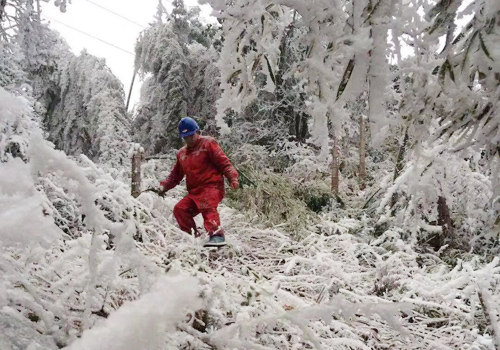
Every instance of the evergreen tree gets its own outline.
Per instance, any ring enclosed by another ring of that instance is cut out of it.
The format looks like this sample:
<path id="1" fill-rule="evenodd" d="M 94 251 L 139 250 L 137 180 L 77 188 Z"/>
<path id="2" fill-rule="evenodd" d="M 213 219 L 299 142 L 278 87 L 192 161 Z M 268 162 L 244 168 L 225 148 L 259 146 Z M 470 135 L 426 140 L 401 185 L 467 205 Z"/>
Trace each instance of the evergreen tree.
<path id="1" fill-rule="evenodd" d="M 189 46 L 190 52 L 189 60 L 191 72 L 189 94 L 189 100 L 187 108 L 187 115 L 197 119 L 202 129 L 211 134 L 216 134 L 216 129 L 214 117 L 216 113 L 216 102 L 220 95 L 220 72 L 216 65 L 219 58 L 218 53 L 212 48 L 206 48 L 199 44 L 193 44 Z"/>
<path id="2" fill-rule="evenodd" d="M 10 42 L 0 44 L 0 48 L 3 53 L 1 65 L 0 80 L 9 90 L 27 90 L 29 98 L 35 101 L 35 115 L 41 119 L 46 129 L 49 139 L 68 154 L 84 154 L 95 160 L 100 160 L 114 166 L 122 164 L 127 158 L 130 124 L 124 105 L 124 94 L 122 85 L 105 64 L 104 60 L 100 60 L 84 52 L 78 57 L 74 56 L 63 39 L 46 25 L 41 23 L 39 14 L 40 8 L 36 8 L 33 0 L 21 1 L 6 2 L 6 8 L 12 7 L 16 9 L 15 26 L 11 29 Z M 63 12 L 66 6 L 66 1 L 55 1 Z"/>
<path id="3" fill-rule="evenodd" d="M 143 77 L 150 73 L 151 76 L 147 78 L 141 90 L 141 100 L 133 126 L 134 140 L 142 144 L 148 153 L 153 154 L 161 153 L 180 146 L 180 141 L 177 134 L 177 127 L 179 120 L 187 115 L 187 106 L 189 98 L 189 85 L 190 71 L 188 57 L 172 28 L 172 23 L 156 24 L 145 31 L 140 37 L 136 46 L 136 68 Z"/>
<path id="4" fill-rule="evenodd" d="M 189 20 L 187 11 L 183 0 L 174 0 L 172 3 L 173 9 L 170 16 L 172 20 L 172 28 L 173 32 L 177 35 L 177 39 L 180 45 L 184 48 L 188 43 L 190 28 Z"/>
<path id="5" fill-rule="evenodd" d="M 215 102 L 219 96 L 219 71 L 215 63 L 219 60 L 219 54 L 212 44 L 219 42 L 217 38 L 217 28 L 213 26 L 204 26 L 199 19 L 200 9 L 195 7 L 187 11 L 182 0 L 173 2 L 173 10 L 168 16 L 167 24 L 162 22 L 160 14 L 163 10 L 160 5 L 156 23 L 146 30 L 138 40 L 136 47 L 136 68 L 141 76 L 145 79 L 142 87 L 140 104 L 134 117 L 133 128 L 134 140 L 142 144 L 149 154 L 163 153 L 180 146 L 181 142 L 177 136 L 177 126 L 180 119 L 186 116 L 198 118 L 202 128 L 206 128 L 209 133 L 216 134 L 216 128 L 213 122 L 215 113 Z"/>
<path id="6" fill-rule="evenodd" d="M 114 165 L 122 164 L 127 158 L 127 150 L 126 145 L 129 141 L 130 120 L 125 111 L 123 86 L 106 65 L 104 59 L 99 59 L 83 51 L 80 55 L 66 62 L 59 73 L 60 95 L 60 101 L 56 102 L 54 108 L 46 115 L 45 124 L 51 141 L 55 143 L 57 147 L 69 154 L 77 154 L 82 153 L 95 160 L 101 160 L 110 162 Z"/>
<path id="7" fill-rule="evenodd" d="M 23 69 L 27 74 L 27 83 L 32 87 L 32 96 L 39 104 L 40 108 L 39 112 L 43 116 L 53 110 L 54 106 L 60 99 L 60 93 L 61 89 L 58 80 L 58 72 L 66 62 L 73 57 L 67 44 L 58 33 L 52 30 L 46 25 L 41 23 L 29 1 L 26 10 L 20 17 L 18 32 L 15 38 L 15 42 L 21 47 L 24 56 L 23 65 Z"/>

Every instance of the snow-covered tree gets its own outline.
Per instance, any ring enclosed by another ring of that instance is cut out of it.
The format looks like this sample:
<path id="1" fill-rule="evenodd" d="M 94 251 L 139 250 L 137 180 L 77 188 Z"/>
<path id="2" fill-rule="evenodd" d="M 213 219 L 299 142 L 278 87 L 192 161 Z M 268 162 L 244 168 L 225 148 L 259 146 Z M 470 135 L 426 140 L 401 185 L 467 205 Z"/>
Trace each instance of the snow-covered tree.
<path id="1" fill-rule="evenodd" d="M 53 103 L 53 109 L 48 111 L 44 120 L 44 124 L 49 134 L 49 139 L 68 154 L 84 154 L 95 160 L 109 161 L 114 165 L 121 164 L 127 160 L 130 124 L 129 117 L 125 111 L 123 86 L 121 82 L 115 77 L 106 65 L 104 59 L 99 59 L 83 51 L 79 56 L 75 56 L 65 63 L 58 74 L 58 82 L 60 89 L 60 94 Z"/>
<path id="2" fill-rule="evenodd" d="M 36 112 L 42 114 L 51 113 L 55 105 L 60 98 L 60 88 L 58 80 L 58 73 L 62 68 L 65 63 L 73 57 L 67 44 L 58 33 L 52 30 L 45 24 L 41 23 L 39 17 L 35 15 L 32 6 L 28 2 L 26 11 L 21 16 L 15 41 L 20 46 L 23 53 L 23 69 L 27 74 L 27 80 L 25 81 L 31 88 L 32 97 L 38 102 L 39 108 Z"/>
<path id="3" fill-rule="evenodd" d="M 0 0 L 0 37 L 6 41 L 10 40 L 15 34 L 20 22 L 24 20 L 22 16 L 25 16 L 27 10 L 29 16 L 35 17 L 39 22 L 42 2 L 52 2 L 52 0 Z M 62 12 L 66 12 L 68 2 L 71 3 L 71 0 L 54 0 L 53 3 Z"/>
<path id="4" fill-rule="evenodd" d="M 459 172 L 471 177 L 490 176 L 490 180 L 496 183 L 495 170 L 481 171 L 476 167 L 472 169 L 460 168 L 460 159 L 477 159 L 482 152 L 490 161 L 491 169 L 495 168 L 499 158 L 496 148 L 498 136 L 497 118 L 491 109 L 495 102 L 498 86 L 491 80 L 486 85 L 481 85 L 479 79 L 481 71 L 490 70 L 489 51 L 481 38 L 484 29 L 483 14 L 489 13 L 474 2 L 464 11 L 473 10 L 478 19 L 473 19 L 455 36 L 457 13 L 459 2 L 440 1 L 433 5 L 425 18 L 412 11 L 405 11 L 401 18 L 408 20 L 399 22 L 398 30 L 408 32 L 406 41 L 415 50 L 415 54 L 403 60 L 399 51 L 398 58 L 399 72 L 400 102 L 397 113 L 405 126 L 401 139 L 402 146 L 408 150 L 405 158 L 407 162 L 406 171 L 420 163 L 427 164 L 427 170 L 421 172 L 421 178 L 412 178 L 402 171 L 402 162 L 396 165 L 395 185 L 390 189 L 394 204 L 401 186 L 405 186 L 410 205 L 417 196 L 426 195 L 426 201 L 417 205 L 418 210 L 407 210 L 408 201 L 403 206 L 407 220 L 414 214 L 417 221 L 425 217 L 427 221 L 441 222 L 443 229 L 436 244 L 438 247 L 447 242 L 459 244 L 461 240 L 469 242 L 469 236 L 463 232 L 463 218 L 472 215 L 455 208 L 456 199 L 450 189 L 456 179 L 452 174 Z M 443 158 L 448 157 L 450 153 L 460 155 L 456 158 L 451 157 L 448 166 L 438 172 L 429 171 Z M 490 206 L 495 206 L 497 186 L 493 185 L 493 192 L 487 190 L 482 192 L 490 194 Z M 434 186 L 424 190 L 420 183 L 434 181 Z M 418 2 L 410 2 L 410 8 L 418 8 Z M 481 226 L 492 226 L 492 222 L 487 220 Z M 431 212 L 438 215 L 438 219 L 428 217 Z M 453 234 L 453 230 L 462 231 L 460 235 Z M 403 209 L 399 205 L 393 212 Z M 404 179 L 397 177 L 406 174 Z M 435 191 L 432 195 L 427 191 Z"/>
<path id="5" fill-rule="evenodd" d="M 370 81 L 370 122 L 373 132 L 382 139 L 383 126 L 387 124 L 384 107 L 388 65 L 386 58 L 387 25 L 384 24 L 388 4 L 380 3 L 370 11 L 371 3 L 362 1 L 350 2 L 337 0 L 333 2 L 329 1 L 316 1 L 310 7 L 294 1 L 283 1 L 278 4 L 265 4 L 259 1 L 248 3 L 244 1 L 227 4 L 219 1 L 210 2 L 223 22 L 225 39 L 220 67 L 225 69 L 221 79 L 223 92 L 218 104 L 218 121 L 224 126 L 223 117 L 228 109 L 239 112 L 257 98 L 256 81 L 256 69 L 268 77 L 266 84 L 268 91 L 275 91 L 275 79 L 279 57 L 279 44 L 285 39 L 290 24 L 296 17 L 297 49 L 303 48 L 303 53 L 288 74 L 297 80 L 305 95 L 306 113 L 314 118 L 311 132 L 312 140 L 322 147 L 324 156 L 328 150 L 328 118 L 333 122 L 335 130 L 340 130 L 341 121 L 338 111 L 346 101 L 359 95 L 366 81 Z"/>
<path id="6" fill-rule="evenodd" d="M 36 115 L 42 118 L 50 139 L 60 148 L 71 154 L 84 153 L 95 160 L 100 159 L 115 167 L 127 160 L 130 123 L 124 107 L 124 96 L 122 84 L 112 74 L 102 61 L 84 52 L 80 57 L 75 57 L 64 40 L 54 31 L 40 21 L 40 3 L 32 0 L 25 1 L 11 1 L 6 3 L 5 12 L 12 17 L 13 26 L 9 30 L 9 42 L 1 43 L 3 68 L 0 74 L 1 82 L 11 91 L 15 90 L 33 100 Z M 66 1 L 55 1 L 63 12 L 66 6 Z"/>
<path id="7" fill-rule="evenodd" d="M 218 52 L 211 44 L 216 42 L 216 29 L 212 26 L 204 26 L 199 19 L 199 7 L 187 11 L 182 1 L 175 1 L 173 9 L 166 23 L 158 21 L 140 35 L 136 47 L 136 69 L 144 80 L 141 90 L 141 100 L 134 118 L 133 126 L 134 140 L 142 144 L 149 154 L 165 153 L 173 148 L 179 147 L 181 143 L 177 135 L 177 126 L 180 119 L 187 116 L 198 118 L 202 128 L 208 127 L 214 134 L 214 101 L 219 97 L 219 74 L 216 64 L 219 58 Z"/>
<path id="8" fill-rule="evenodd" d="M 436 117 L 440 125 L 436 132 L 437 136 L 451 137 L 455 151 L 465 150 L 472 147 L 477 152 L 483 152 L 490 166 L 490 172 L 494 186 L 493 204 L 500 219 L 500 174 L 500 118 L 498 112 L 500 104 L 500 67 L 497 63 L 500 59 L 500 52 L 495 49 L 500 35 L 500 5 L 494 1 L 472 1 L 460 14 L 456 13 L 461 2 L 457 1 L 444 2 L 440 1 L 428 12 L 428 17 L 432 24 L 429 31 L 431 36 L 445 35 L 445 43 L 440 55 L 443 61 L 439 68 L 438 74 L 442 90 L 441 96 L 429 107 L 440 113 Z M 465 14 L 472 14 L 470 21 L 456 34 L 456 17 Z M 496 230 L 500 232 L 498 225 Z"/>
<path id="9" fill-rule="evenodd" d="M 209 130 L 212 132 L 216 131 L 215 126 L 216 102 L 220 95 L 220 72 L 216 65 L 220 56 L 213 47 L 207 48 L 198 43 L 194 43 L 189 46 L 189 59 L 191 74 L 189 89 L 190 94 L 187 106 L 187 116 L 196 117 L 202 129 Z"/>
<path id="10" fill-rule="evenodd" d="M 165 152 L 173 147 L 178 147 L 180 143 L 177 132 L 177 127 L 179 120 L 187 115 L 187 105 L 189 98 L 189 63 L 186 52 L 178 41 L 178 37 L 172 29 L 172 24 L 157 24 L 149 28 L 141 35 L 136 46 L 136 68 L 143 77 L 147 77 L 141 89 L 141 99 L 133 125 L 134 141 L 141 143 L 149 154 L 154 154 Z"/>
<path id="11" fill-rule="evenodd" d="M 21 87 L 21 85 L 27 81 L 27 75 L 23 68 L 23 64 L 24 56 L 21 49 L 18 44 L 7 42 L 0 42 L 0 86 L 10 91 Z"/>
<path id="12" fill-rule="evenodd" d="M 173 0 L 172 3 L 173 8 L 170 16 L 172 20 L 172 31 L 177 35 L 178 41 L 183 48 L 188 44 L 188 40 L 190 28 L 188 13 L 183 0 Z"/>
<path id="13" fill-rule="evenodd" d="M 168 12 L 164 5 L 163 4 L 162 0 L 158 0 L 157 9 L 157 11 L 155 15 L 155 19 L 156 23 L 160 23 L 163 24 L 165 15 L 166 16 L 168 16 Z"/>
<path id="14" fill-rule="evenodd" d="M 48 104 L 47 95 L 53 93 L 55 78 L 54 72 L 58 70 L 58 66 L 69 54 L 69 47 L 60 36 L 46 25 L 41 23 L 39 12 L 40 8 L 35 9 L 35 4 L 33 0 L 22 1 L 5 1 L 6 16 L 1 24 L 10 23 L 9 29 L 5 29 L 5 40 L 1 43 L 3 52 L 2 59 L 5 69 L 1 71 L 3 75 L 10 76 L 10 82 L 5 81 L 7 87 L 17 80 L 15 84 L 19 90 L 21 83 L 19 79 L 11 79 L 15 72 L 14 66 L 18 66 L 24 73 L 25 77 L 22 82 L 25 86 L 29 85 L 30 93 L 37 101 L 42 101 L 42 105 Z"/>

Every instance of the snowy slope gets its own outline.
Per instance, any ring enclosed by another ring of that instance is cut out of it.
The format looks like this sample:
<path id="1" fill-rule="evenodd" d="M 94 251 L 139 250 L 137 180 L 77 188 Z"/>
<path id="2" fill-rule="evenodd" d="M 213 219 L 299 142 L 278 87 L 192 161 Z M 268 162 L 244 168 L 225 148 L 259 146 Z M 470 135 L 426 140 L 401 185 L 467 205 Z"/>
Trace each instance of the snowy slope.
<path id="1" fill-rule="evenodd" d="M 181 232 L 174 223 L 171 213 L 184 190 L 177 189 L 164 199 L 145 192 L 136 200 L 130 196 L 126 185 L 110 178 L 88 161 L 80 164 L 79 173 L 90 182 L 85 185 L 102 201 L 105 197 L 119 213 L 103 212 L 116 222 L 113 214 L 128 218 L 121 236 L 106 230 L 101 234 L 82 231 L 72 239 L 58 240 L 49 248 L 2 248 L 2 269 L 10 272 L 2 277 L 5 291 L 4 313 L 32 320 L 29 325 L 41 333 L 51 336 L 61 345 L 70 344 L 69 349 L 279 349 L 493 349 L 493 339 L 484 332 L 487 324 L 479 297 L 481 293 L 494 320 L 497 316 L 499 267 L 497 258 L 487 265 L 480 257 L 470 256 L 467 262 L 460 261 L 452 268 L 433 254 L 418 253 L 400 239 L 401 232 L 387 231 L 375 241 L 369 234 L 371 228 L 364 222 L 346 218 L 334 223 L 325 216 L 320 226 L 328 235 L 317 234 L 317 227 L 312 227 L 305 239 L 299 241 L 279 228 L 257 228 L 242 214 L 222 204 L 222 220 L 228 233 L 229 246 L 217 251 L 202 248 L 203 239 L 195 239 Z M 52 180 L 55 187 L 68 185 L 55 175 Z M 31 349 L 44 348 L 33 341 Z M 77 195 L 68 200 L 79 202 Z"/>
<path id="2" fill-rule="evenodd" d="M 418 254 L 390 233 L 371 243 L 367 237 L 346 232 L 324 237 L 313 233 L 304 240 L 297 242 L 287 234 L 276 229 L 259 230 L 254 228 L 228 207 L 222 207 L 222 219 L 229 233 L 229 246 L 219 251 L 208 251 L 201 247 L 201 240 L 166 236 L 167 247 L 148 252 L 162 262 L 165 270 L 187 273 L 198 278 L 207 315 L 207 333 L 200 333 L 186 325 L 167 337 L 165 349 L 177 349 L 190 344 L 191 348 L 248 349 L 300 349 L 304 348 L 343 349 L 355 348 L 368 349 L 378 348 L 441 349 L 445 348 L 480 349 L 479 343 L 491 344 L 491 339 L 477 335 L 484 324 L 482 311 L 478 303 L 478 292 L 488 295 L 487 289 L 498 283 L 499 272 L 497 259 L 487 265 L 480 264 L 477 257 L 452 269 L 432 254 Z M 353 223 L 346 219 L 342 224 L 348 227 Z M 352 233 L 361 232 L 360 224 Z"/>
<path id="3" fill-rule="evenodd" d="M 373 348 L 448 349 L 483 349 L 479 344 L 491 344 L 491 339 L 479 335 L 479 328 L 484 326 L 482 311 L 478 305 L 477 291 L 484 292 L 499 279 L 498 260 L 484 267 L 474 256 L 469 263 L 459 263 L 453 270 L 433 255 L 416 253 L 401 241 L 389 235 L 371 243 L 365 238 L 347 232 L 329 236 L 320 236 L 313 233 L 301 242 L 296 242 L 288 235 L 275 229 L 260 230 L 254 228 L 230 208 L 222 206 L 222 219 L 229 233 L 229 246 L 219 251 L 202 249 L 202 240 L 175 233 L 167 236 L 162 244 L 138 245 L 148 260 L 154 261 L 162 272 L 157 272 L 160 283 L 165 270 L 168 276 L 190 275 L 196 278 L 180 282 L 191 287 L 187 290 L 178 285 L 164 285 L 162 290 L 144 295 L 139 300 L 125 305 L 126 312 L 117 311 L 122 317 L 112 317 L 96 326 L 97 330 L 87 331 L 81 341 L 76 342 L 70 349 L 177 349 L 182 348 L 211 349 L 297 349 L 313 347 L 327 349 Z M 175 198 L 160 199 L 144 194 L 142 201 L 152 203 L 152 214 L 171 213 Z M 206 316 L 198 315 L 207 325 L 200 327 L 190 316 L 162 311 L 178 306 L 205 310 Z M 159 334 L 156 322 L 152 330 L 143 328 L 162 317 L 167 325 L 173 317 L 177 322 L 186 322 L 174 329 L 166 325 Z M 132 342 L 99 342 L 104 338 L 126 337 L 134 334 Z M 191 294 L 190 304 L 178 299 L 181 292 L 189 300 L 189 292 L 200 291 L 201 301 Z M 353 223 L 344 220 L 345 228 Z"/>
<path id="4" fill-rule="evenodd" d="M 2 211 L 0 226 L 0 308 L 0 349 L 47 349 L 56 346 L 77 350 L 202 349 L 495 349 L 494 343 L 500 344 L 498 314 L 500 267 L 499 260 L 468 254 L 443 262 L 437 254 L 418 250 L 402 240 L 404 230 L 393 228 L 375 239 L 370 220 L 346 218 L 335 220 L 326 212 L 318 224 L 311 223 L 300 240 L 276 226 L 269 228 L 222 204 L 221 217 L 228 234 L 229 246 L 217 251 L 202 248 L 203 240 L 186 235 L 177 228 L 171 214 L 174 206 L 186 190 L 178 187 L 163 199 L 151 193 L 143 193 L 137 200 L 130 196 L 130 187 L 119 177 L 114 177 L 85 157 L 69 158 L 42 138 L 36 124 L 26 123 L 31 114 L 28 101 L 19 101 L 4 93 L 10 109 L 0 109 L 3 119 L 2 168 L 10 175 L 0 177 L 0 204 L 11 211 Z M 156 184 L 169 164 L 150 163 L 144 167 L 144 187 Z M 22 144 L 24 162 L 7 152 L 13 140 Z M 12 125 L 32 125 L 27 130 Z"/>

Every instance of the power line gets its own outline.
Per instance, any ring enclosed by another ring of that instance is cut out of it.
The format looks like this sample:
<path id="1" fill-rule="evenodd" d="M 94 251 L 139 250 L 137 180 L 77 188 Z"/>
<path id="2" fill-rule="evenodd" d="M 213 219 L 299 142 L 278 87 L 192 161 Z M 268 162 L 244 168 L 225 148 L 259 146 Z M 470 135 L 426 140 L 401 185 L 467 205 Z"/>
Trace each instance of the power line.
<path id="1" fill-rule="evenodd" d="M 48 16 L 43 14 L 44 17 L 60 24 L 76 31 L 87 36 L 99 41 L 105 44 L 115 48 L 133 56 L 135 56 L 135 54 L 127 50 L 113 44 L 97 37 L 88 33 L 73 27 L 69 25 L 52 18 Z"/>
<path id="2" fill-rule="evenodd" d="M 113 11 L 98 4 L 90 0 L 84 0 L 91 4 L 115 15 L 123 19 L 140 27 L 144 29 L 147 28 L 141 24 L 134 21 L 128 18 Z"/>

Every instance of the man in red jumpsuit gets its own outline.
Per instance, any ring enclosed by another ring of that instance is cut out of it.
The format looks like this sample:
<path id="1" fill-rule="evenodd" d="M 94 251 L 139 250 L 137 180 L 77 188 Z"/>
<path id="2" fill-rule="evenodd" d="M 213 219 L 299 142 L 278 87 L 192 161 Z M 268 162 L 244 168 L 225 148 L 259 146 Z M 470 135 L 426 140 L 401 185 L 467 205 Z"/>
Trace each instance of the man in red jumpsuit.
<path id="1" fill-rule="evenodd" d="M 197 230 L 194 217 L 201 213 L 204 220 L 204 226 L 210 237 L 205 246 L 220 246 L 225 245 L 224 231 L 220 226 L 220 219 L 217 209 L 218 205 L 225 195 L 224 184 L 224 176 L 228 179 L 232 189 L 239 188 L 238 173 L 214 138 L 199 136 L 199 125 L 191 118 L 183 118 L 179 124 L 179 136 L 184 139 L 186 145 L 177 152 L 177 159 L 173 169 L 168 177 L 160 183 L 159 193 L 162 194 L 178 185 L 185 176 L 188 193 L 174 208 L 174 215 L 181 229 L 198 237 L 200 234 Z"/>

